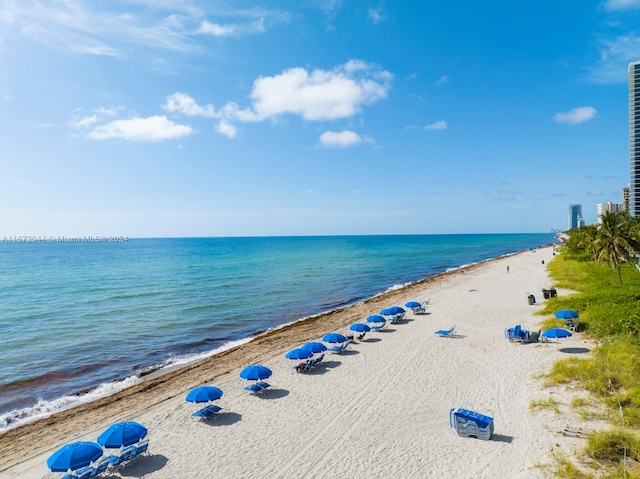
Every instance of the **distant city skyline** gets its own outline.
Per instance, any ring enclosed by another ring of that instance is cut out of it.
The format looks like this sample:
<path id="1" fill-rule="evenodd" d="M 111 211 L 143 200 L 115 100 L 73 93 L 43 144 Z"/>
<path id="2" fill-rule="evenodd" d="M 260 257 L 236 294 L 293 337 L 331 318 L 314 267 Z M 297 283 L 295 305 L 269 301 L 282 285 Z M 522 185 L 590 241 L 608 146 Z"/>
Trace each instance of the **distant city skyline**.
<path id="1" fill-rule="evenodd" d="M 597 222 L 597 203 L 618 202 L 621 188 L 629 184 L 629 60 L 640 56 L 640 0 L 580 0 L 524 2 L 476 1 L 441 2 L 262 1 L 201 0 L 92 2 L 88 0 L 20 0 L 0 3 L 0 236 L 35 235 L 159 237 L 546 232 L 565 228 L 567 204 L 581 204 L 586 224 Z"/>

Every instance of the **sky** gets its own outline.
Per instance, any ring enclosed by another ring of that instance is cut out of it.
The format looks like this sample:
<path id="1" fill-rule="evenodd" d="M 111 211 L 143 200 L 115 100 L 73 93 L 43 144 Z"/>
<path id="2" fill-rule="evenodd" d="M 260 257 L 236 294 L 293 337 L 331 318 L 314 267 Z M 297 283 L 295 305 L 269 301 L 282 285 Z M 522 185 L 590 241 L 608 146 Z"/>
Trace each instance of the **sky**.
<path id="1" fill-rule="evenodd" d="M 586 224 L 595 223 L 597 203 L 622 203 L 621 190 L 629 184 L 628 61 L 640 57 L 640 0 L 540 0 L 536 2 L 387 0 L 3 0 L 0 4 L 0 240 L 18 236 L 104 236 L 159 237 L 493 233 L 532 233 L 568 229 L 569 204 L 581 204 Z"/>

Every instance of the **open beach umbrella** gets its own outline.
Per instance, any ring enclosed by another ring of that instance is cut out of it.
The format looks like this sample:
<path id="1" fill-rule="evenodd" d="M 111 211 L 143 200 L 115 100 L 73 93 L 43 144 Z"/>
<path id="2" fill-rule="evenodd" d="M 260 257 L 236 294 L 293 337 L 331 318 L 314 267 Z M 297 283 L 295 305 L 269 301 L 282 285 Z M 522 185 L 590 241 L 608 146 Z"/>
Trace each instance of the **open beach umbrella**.
<path id="1" fill-rule="evenodd" d="M 116 423 L 110 426 L 97 438 L 97 442 L 105 448 L 118 448 L 136 443 L 147 435 L 147 428 L 136 422 L 130 421 L 132 422 L 122 422 Z"/>
<path id="2" fill-rule="evenodd" d="M 402 308 L 398 306 L 391 306 L 393 307 L 386 308 L 380 311 L 380 314 L 385 316 L 389 316 L 389 315 L 393 316 L 401 314 L 404 314 L 406 311 Z"/>
<path id="3" fill-rule="evenodd" d="M 301 347 L 301 349 L 309 350 L 310 351 L 314 354 L 319 353 L 321 353 L 327 350 L 327 348 L 323 343 L 319 342 L 308 342 Z"/>
<path id="4" fill-rule="evenodd" d="M 418 308 L 422 306 L 421 303 L 414 301 L 410 301 L 406 303 L 405 302 L 405 307 L 412 308 Z"/>
<path id="5" fill-rule="evenodd" d="M 369 332 L 371 329 L 369 326 L 363 323 L 353 323 L 349 328 L 351 331 L 363 333 Z"/>
<path id="6" fill-rule="evenodd" d="M 347 338 L 343 335 L 339 333 L 330 333 L 324 336 L 322 340 L 330 344 L 338 344 L 343 343 L 347 341 Z"/>
<path id="7" fill-rule="evenodd" d="M 199 403 L 204 403 L 212 401 L 219 399 L 223 396 L 223 391 L 215 386 L 200 386 L 192 390 L 187 394 L 186 399 L 188 402 Z"/>
<path id="8" fill-rule="evenodd" d="M 89 465 L 103 455 L 103 450 L 99 443 L 78 441 L 64 446 L 53 454 L 47 460 L 47 465 L 52 472 L 59 472 L 74 471 L 78 469 Z"/>
<path id="9" fill-rule="evenodd" d="M 579 315 L 576 311 L 570 310 L 560 310 L 555 313 L 555 317 L 558 319 L 574 319 L 579 317 Z"/>
<path id="10" fill-rule="evenodd" d="M 266 367 L 262 365 L 251 365 L 243 369 L 240 373 L 240 377 L 247 380 L 257 380 L 255 381 L 266 379 L 272 375 L 272 371 Z"/>
<path id="11" fill-rule="evenodd" d="M 564 338 L 572 336 L 571 332 L 565 329 L 561 328 L 551 328 L 551 329 L 544 331 L 540 336 L 548 339 L 553 338 L 557 339 L 560 338 Z"/>
<path id="12" fill-rule="evenodd" d="M 379 315 L 371 315 L 366 318 L 366 321 L 372 323 L 384 323 L 387 321 L 386 320 L 383 316 Z"/>
<path id="13" fill-rule="evenodd" d="M 288 359 L 294 360 L 298 360 L 307 359 L 313 357 L 313 352 L 309 349 L 302 348 L 298 348 L 288 352 L 285 356 Z"/>

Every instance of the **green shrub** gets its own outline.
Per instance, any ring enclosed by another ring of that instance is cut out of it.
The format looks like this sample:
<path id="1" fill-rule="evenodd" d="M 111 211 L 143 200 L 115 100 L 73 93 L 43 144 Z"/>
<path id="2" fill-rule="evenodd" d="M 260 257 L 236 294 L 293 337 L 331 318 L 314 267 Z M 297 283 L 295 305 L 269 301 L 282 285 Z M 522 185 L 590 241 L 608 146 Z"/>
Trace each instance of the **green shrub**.
<path id="1" fill-rule="evenodd" d="M 585 451 L 588 456 L 598 461 L 603 461 L 615 463 L 620 462 L 624 459 L 636 461 L 640 460 L 640 439 L 635 433 L 622 429 L 611 429 L 611 430 L 596 432 L 588 438 Z"/>

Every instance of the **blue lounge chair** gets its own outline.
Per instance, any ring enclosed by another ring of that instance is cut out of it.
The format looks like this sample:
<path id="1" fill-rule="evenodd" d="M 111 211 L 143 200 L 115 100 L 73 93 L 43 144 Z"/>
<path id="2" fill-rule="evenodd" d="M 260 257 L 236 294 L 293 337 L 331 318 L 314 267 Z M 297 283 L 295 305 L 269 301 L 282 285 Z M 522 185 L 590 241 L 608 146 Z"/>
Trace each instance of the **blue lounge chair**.
<path id="1" fill-rule="evenodd" d="M 94 478 L 104 473 L 107 469 L 110 463 L 110 458 L 108 457 L 102 457 L 96 465 L 96 466 L 92 468 L 90 478 Z"/>
<path id="2" fill-rule="evenodd" d="M 81 468 L 73 473 L 68 474 L 62 477 L 62 479 L 88 479 L 92 477 L 91 475 L 92 471 L 92 467 L 89 466 Z"/>
<path id="3" fill-rule="evenodd" d="M 459 436 L 464 437 L 474 436 L 482 440 L 490 440 L 494 430 L 493 418 L 470 410 L 459 408 L 450 409 L 450 426 L 456 430 Z"/>
<path id="4" fill-rule="evenodd" d="M 128 446 L 123 448 L 119 455 L 114 455 L 110 456 L 110 461 L 109 463 L 111 467 L 118 467 L 123 464 L 130 460 L 133 454 L 134 450 L 134 446 Z"/>
<path id="5" fill-rule="evenodd" d="M 216 405 L 209 405 L 193 413 L 192 416 L 197 419 L 209 419 L 218 413 L 222 409 Z M 141 444 L 136 447 L 135 456 L 139 455 L 146 451 L 146 447 L 148 447 L 148 441 L 146 444 L 145 451 L 140 451 L 140 449 L 145 446 Z"/>
<path id="6" fill-rule="evenodd" d="M 351 341 L 344 341 L 346 342 L 336 344 L 336 345 L 327 348 L 327 351 L 335 353 L 339 353 L 347 348 L 350 342 Z"/>
<path id="7" fill-rule="evenodd" d="M 143 440 L 139 442 L 140 443 L 134 445 L 135 449 L 133 453 L 133 457 L 137 457 L 141 455 L 146 453 L 149 448 L 149 439 L 143 439 Z M 218 406 L 213 406 L 218 408 L 219 412 L 221 408 Z"/>
<path id="8" fill-rule="evenodd" d="M 453 334 L 455 327 L 455 325 L 450 328 L 451 329 L 445 330 L 439 330 L 435 332 L 435 334 L 441 337 L 451 337 Z"/>
<path id="9" fill-rule="evenodd" d="M 244 389 L 254 394 L 258 394 L 270 387 L 270 384 L 269 384 L 265 382 L 259 382 L 255 383 L 245 387 Z"/>

